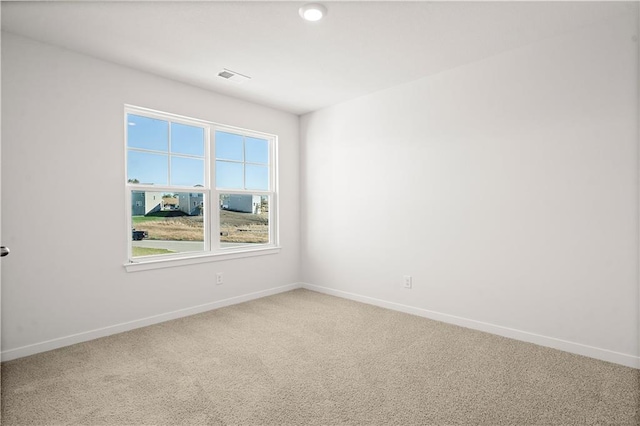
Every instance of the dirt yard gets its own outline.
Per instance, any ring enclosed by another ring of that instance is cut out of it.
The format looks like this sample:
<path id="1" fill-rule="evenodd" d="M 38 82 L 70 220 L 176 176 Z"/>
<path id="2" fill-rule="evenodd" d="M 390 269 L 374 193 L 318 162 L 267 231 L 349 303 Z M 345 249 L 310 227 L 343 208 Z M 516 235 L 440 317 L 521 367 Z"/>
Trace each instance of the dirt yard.
<path id="1" fill-rule="evenodd" d="M 143 217 L 138 219 L 134 217 L 134 226 L 135 230 L 148 231 L 149 239 L 156 240 L 189 241 L 204 241 L 203 216 L 184 216 L 182 217 L 159 217 L 155 218 Z M 259 215 L 220 210 L 220 242 L 256 243 L 268 243 L 269 239 L 268 228 L 268 214 Z"/>
<path id="2" fill-rule="evenodd" d="M 268 214 L 260 215 L 234 212 L 222 210 L 220 212 L 220 242 L 227 242 L 254 243 L 268 243 L 269 239 Z"/>
<path id="3" fill-rule="evenodd" d="M 191 216 L 185 216 L 183 217 L 166 217 L 168 218 L 159 217 L 152 220 L 146 220 L 136 224 L 134 220 L 134 226 L 136 230 L 148 231 L 149 239 L 158 240 L 189 241 L 203 241 L 203 218 L 200 216 L 189 217 Z"/>

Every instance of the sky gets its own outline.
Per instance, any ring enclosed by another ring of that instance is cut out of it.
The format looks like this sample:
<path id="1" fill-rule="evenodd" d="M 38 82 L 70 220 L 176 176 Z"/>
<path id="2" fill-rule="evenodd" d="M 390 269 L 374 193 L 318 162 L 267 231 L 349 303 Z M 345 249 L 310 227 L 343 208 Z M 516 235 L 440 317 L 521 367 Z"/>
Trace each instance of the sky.
<path id="1" fill-rule="evenodd" d="M 137 179 L 141 184 L 174 185 L 190 187 L 198 185 L 205 186 L 205 129 L 132 114 L 127 114 L 128 179 Z M 254 138 L 228 132 L 214 131 L 212 143 L 215 147 L 216 186 L 220 189 L 241 189 L 268 190 L 268 143 L 266 139 Z"/>

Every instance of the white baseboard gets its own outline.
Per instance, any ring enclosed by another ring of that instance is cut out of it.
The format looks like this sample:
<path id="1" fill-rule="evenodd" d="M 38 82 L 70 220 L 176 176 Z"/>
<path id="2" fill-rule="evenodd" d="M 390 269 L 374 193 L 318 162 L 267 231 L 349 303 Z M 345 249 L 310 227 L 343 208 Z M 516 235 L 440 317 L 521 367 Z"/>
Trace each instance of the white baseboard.
<path id="1" fill-rule="evenodd" d="M 1 354 L 1 361 L 7 361 L 59 348 L 155 324 L 265 297 L 301 288 L 394 310 L 464 327 L 494 334 L 601 360 L 640 369 L 640 357 L 621 353 L 505 327 L 424 309 L 396 303 L 348 292 L 306 283 L 295 283 L 196 306 L 84 332 L 4 351 Z"/>
<path id="2" fill-rule="evenodd" d="M 396 303 L 330 288 L 306 283 L 302 283 L 302 288 L 326 294 L 356 301 L 427 318 L 514 339 L 560 350 L 609 362 L 640 369 L 640 357 L 599 348 L 568 341 L 492 324 L 451 315 Z"/>
<path id="3" fill-rule="evenodd" d="M 1 361 L 7 361 L 43 352 L 79 343 L 139 328 L 171 320 L 196 314 L 257 299 L 268 296 L 289 291 L 302 287 L 301 283 L 295 283 L 261 291 L 238 296 L 222 300 L 161 314 L 102 328 L 88 331 L 8 350 L 1 352 Z"/>

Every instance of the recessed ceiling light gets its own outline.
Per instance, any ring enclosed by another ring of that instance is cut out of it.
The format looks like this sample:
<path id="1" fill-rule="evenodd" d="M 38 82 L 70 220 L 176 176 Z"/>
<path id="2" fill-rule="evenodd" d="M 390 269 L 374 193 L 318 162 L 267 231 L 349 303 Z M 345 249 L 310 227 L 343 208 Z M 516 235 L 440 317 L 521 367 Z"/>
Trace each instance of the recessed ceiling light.
<path id="1" fill-rule="evenodd" d="M 326 7 L 321 4 L 317 3 L 311 3 L 303 6 L 299 9 L 299 13 L 302 18 L 308 21 L 317 21 L 321 19 L 326 15 L 327 11 Z"/>

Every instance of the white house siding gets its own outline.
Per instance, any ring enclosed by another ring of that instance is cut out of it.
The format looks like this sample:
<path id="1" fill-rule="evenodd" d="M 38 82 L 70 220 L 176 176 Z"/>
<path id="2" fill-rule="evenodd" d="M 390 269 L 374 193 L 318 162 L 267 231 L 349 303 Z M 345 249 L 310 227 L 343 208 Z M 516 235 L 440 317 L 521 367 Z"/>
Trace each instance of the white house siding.
<path id="1" fill-rule="evenodd" d="M 145 202 L 144 213 L 145 215 L 150 213 L 159 212 L 162 208 L 162 193 L 158 192 L 145 192 Z"/>
<path id="2" fill-rule="evenodd" d="M 261 197 L 258 195 L 231 194 L 229 197 L 228 206 L 228 210 L 240 212 L 249 213 L 259 214 L 261 211 Z"/>

